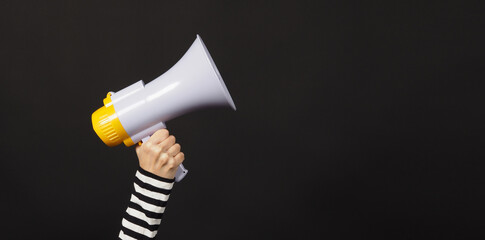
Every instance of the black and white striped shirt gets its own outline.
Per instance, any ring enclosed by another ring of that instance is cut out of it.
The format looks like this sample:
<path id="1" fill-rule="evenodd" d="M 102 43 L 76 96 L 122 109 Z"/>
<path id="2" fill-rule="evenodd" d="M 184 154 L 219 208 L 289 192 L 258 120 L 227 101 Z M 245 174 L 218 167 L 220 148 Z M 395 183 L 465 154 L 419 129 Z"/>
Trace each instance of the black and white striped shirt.
<path id="1" fill-rule="evenodd" d="M 167 179 L 156 175 L 144 170 L 140 167 L 135 175 L 134 188 L 127 208 L 122 220 L 121 229 L 118 237 L 123 240 L 144 239 L 153 239 L 156 235 L 172 188 L 174 183 L 174 179 Z"/>

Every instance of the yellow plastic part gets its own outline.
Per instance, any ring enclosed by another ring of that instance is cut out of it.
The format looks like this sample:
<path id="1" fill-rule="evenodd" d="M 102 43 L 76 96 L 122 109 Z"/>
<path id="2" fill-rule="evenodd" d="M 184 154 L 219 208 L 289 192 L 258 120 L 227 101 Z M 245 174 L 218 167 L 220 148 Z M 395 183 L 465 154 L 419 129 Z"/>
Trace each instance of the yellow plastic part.
<path id="1" fill-rule="evenodd" d="M 112 103 L 111 97 L 111 93 L 108 93 L 106 98 L 103 100 L 104 106 L 95 111 L 92 115 L 92 122 L 93 128 L 96 133 L 99 137 L 106 145 L 111 147 L 119 145 L 122 141 L 126 146 L 130 146 L 134 145 L 132 140 L 123 127 L 120 121 Z"/>

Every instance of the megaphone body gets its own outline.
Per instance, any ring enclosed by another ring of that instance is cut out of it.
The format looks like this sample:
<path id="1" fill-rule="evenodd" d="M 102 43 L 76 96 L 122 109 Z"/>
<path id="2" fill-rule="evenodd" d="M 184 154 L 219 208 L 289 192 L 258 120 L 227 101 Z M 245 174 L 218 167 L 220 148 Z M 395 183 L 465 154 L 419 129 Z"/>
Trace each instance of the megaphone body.
<path id="1" fill-rule="evenodd" d="M 165 122 L 191 111 L 212 106 L 228 106 L 235 110 L 235 105 L 213 60 L 199 35 L 189 49 L 179 61 L 165 73 L 147 84 L 141 80 L 117 92 L 109 92 L 104 100 L 104 106 L 95 111 L 92 115 L 92 122 L 94 130 L 104 143 L 109 146 L 115 146 L 123 143 L 127 146 L 131 146 L 136 143 L 145 141 L 156 131 L 166 127 Z M 181 164 L 174 179 L 178 182 L 183 179 L 188 171 Z"/>

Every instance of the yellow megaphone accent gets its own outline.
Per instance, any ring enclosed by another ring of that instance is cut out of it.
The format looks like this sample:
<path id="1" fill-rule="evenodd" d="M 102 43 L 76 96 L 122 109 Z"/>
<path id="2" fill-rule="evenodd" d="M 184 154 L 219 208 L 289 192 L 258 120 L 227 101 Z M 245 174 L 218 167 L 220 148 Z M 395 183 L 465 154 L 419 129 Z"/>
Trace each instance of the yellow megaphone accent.
<path id="1" fill-rule="evenodd" d="M 117 115 L 111 100 L 111 93 L 108 93 L 106 98 L 103 101 L 105 105 L 97 110 L 92 114 L 92 120 L 93 128 L 97 134 L 106 145 L 111 147 L 119 145 L 121 142 L 125 142 L 125 146 L 130 146 L 134 144 L 130 137 L 125 130 L 122 125 Z"/>

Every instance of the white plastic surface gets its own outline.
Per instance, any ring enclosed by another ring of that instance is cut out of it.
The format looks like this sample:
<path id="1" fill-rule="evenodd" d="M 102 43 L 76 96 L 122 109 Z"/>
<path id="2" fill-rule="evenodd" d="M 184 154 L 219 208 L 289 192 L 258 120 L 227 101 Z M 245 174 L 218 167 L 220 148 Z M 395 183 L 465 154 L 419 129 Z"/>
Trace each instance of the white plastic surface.
<path id="1" fill-rule="evenodd" d="M 133 94 L 143 89 L 145 84 L 144 84 L 143 80 L 139 80 L 131 85 L 115 93 L 112 93 L 111 98 L 112 104 L 116 104 L 116 103 Z"/>
<path id="2" fill-rule="evenodd" d="M 116 112 L 121 123 L 134 142 L 140 141 L 144 137 L 139 134 L 146 135 L 146 130 L 159 123 L 168 121 L 190 111 L 196 110 L 202 108 L 216 106 L 227 106 L 236 109 L 235 105 L 225 85 L 221 76 L 201 38 L 197 35 L 196 39 L 189 49 L 179 61 L 170 69 L 159 77 L 146 84 L 140 81 L 112 95 L 113 104 Z M 136 135 L 136 139 L 132 138 Z"/>

